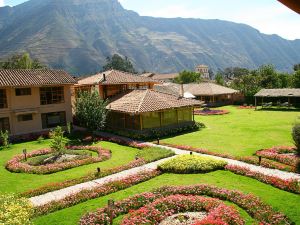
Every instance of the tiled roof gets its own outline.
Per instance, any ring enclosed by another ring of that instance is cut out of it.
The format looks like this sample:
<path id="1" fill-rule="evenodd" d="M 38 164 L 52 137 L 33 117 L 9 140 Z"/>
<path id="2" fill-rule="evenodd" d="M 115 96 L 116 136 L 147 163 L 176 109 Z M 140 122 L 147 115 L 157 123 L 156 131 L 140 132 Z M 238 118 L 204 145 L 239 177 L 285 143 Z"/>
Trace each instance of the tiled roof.
<path id="1" fill-rule="evenodd" d="M 136 75 L 129 73 L 124 72 L 115 70 L 112 70 L 101 73 L 99 73 L 95 75 L 79 80 L 78 83 L 80 85 L 87 85 L 100 84 L 105 85 L 116 84 L 137 83 L 157 83 L 157 82 L 150 78 Z"/>
<path id="2" fill-rule="evenodd" d="M 258 92 L 255 96 L 258 97 L 300 97 L 300 89 L 262 89 L 262 90 Z"/>
<path id="3" fill-rule="evenodd" d="M 41 69 L 35 70 L 31 69 L 27 69 L 17 70 L 13 69 L 11 70 L 0 70 L 0 87 L 5 87 L 28 86 L 38 86 L 47 85 L 70 84 L 75 84 L 76 80 L 70 75 L 66 72 L 61 70 L 53 70 Z"/>
<path id="4" fill-rule="evenodd" d="M 238 91 L 233 89 L 229 88 L 219 85 L 212 83 L 206 82 L 202 82 L 204 83 L 194 84 L 185 84 L 184 86 L 184 90 L 185 92 L 189 92 L 195 96 L 211 96 L 216 95 L 229 94 L 238 93 Z"/>
<path id="5" fill-rule="evenodd" d="M 171 83 L 165 83 L 161 84 L 158 84 L 154 85 L 153 89 L 157 91 L 162 93 L 169 94 L 179 97 L 180 95 L 180 86 L 179 84 Z"/>
<path id="6" fill-rule="evenodd" d="M 179 76 L 179 73 L 174 73 L 164 74 L 148 73 L 143 73 L 145 74 L 141 74 L 141 76 L 146 77 L 151 77 L 152 79 L 162 81 L 166 80 L 170 80 L 174 79 Z"/>
<path id="7" fill-rule="evenodd" d="M 181 98 L 171 95 L 162 93 L 149 89 L 147 90 L 134 90 L 128 93 L 125 93 L 118 96 L 111 100 L 107 107 L 108 110 L 110 110 L 127 113 L 137 114 L 141 113 L 158 111 L 163 110 L 177 108 L 193 106 L 203 104 L 199 101 Z"/>

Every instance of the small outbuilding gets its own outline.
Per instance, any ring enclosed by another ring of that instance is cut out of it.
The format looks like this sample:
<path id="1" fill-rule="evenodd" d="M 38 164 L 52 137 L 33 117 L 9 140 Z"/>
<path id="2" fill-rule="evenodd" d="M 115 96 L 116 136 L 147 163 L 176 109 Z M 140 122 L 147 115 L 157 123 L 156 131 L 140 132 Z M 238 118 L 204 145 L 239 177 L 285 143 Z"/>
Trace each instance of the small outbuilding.
<path id="1" fill-rule="evenodd" d="M 296 107 L 300 107 L 300 89 L 290 89 L 286 88 L 288 89 L 264 89 L 260 90 L 256 95 L 255 93 L 255 105 L 256 107 L 260 105 L 261 106 L 265 107 L 278 106 L 292 107 L 292 106 Z"/>

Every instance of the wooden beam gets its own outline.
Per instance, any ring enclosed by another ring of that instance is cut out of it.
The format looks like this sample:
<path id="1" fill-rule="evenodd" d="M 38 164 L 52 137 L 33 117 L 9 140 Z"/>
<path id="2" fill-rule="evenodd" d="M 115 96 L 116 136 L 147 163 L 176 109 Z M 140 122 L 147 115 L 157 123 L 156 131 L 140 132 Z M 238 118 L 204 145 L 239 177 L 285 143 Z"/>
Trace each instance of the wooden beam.
<path id="1" fill-rule="evenodd" d="M 300 5 L 299 0 L 277 0 L 286 6 L 299 14 L 300 14 Z"/>
<path id="2" fill-rule="evenodd" d="M 143 121 L 142 116 L 143 115 L 139 114 L 140 120 L 140 129 L 143 130 Z"/>

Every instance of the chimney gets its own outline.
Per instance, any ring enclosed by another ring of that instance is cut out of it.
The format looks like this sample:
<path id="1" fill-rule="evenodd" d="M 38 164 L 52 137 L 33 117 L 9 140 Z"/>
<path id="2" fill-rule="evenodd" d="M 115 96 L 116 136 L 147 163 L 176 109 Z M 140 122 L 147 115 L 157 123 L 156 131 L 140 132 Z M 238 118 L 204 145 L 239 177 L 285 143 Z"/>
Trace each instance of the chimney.
<path id="1" fill-rule="evenodd" d="M 182 83 L 180 85 L 180 90 L 179 97 L 182 98 L 184 97 L 184 87 Z"/>
<path id="2" fill-rule="evenodd" d="M 103 81 L 106 81 L 106 74 L 104 72 L 103 77 Z"/>

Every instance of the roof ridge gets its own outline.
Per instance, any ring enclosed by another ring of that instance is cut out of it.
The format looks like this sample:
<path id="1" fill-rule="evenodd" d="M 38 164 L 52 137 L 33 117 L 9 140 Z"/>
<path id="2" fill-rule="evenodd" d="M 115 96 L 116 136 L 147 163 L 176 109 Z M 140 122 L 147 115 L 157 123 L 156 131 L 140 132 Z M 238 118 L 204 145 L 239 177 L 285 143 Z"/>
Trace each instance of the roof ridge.
<path id="1" fill-rule="evenodd" d="M 149 92 L 149 90 L 148 88 L 145 92 L 145 93 L 140 102 L 137 108 L 137 111 L 140 111 L 141 108 L 145 98 Z"/>

